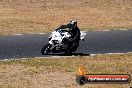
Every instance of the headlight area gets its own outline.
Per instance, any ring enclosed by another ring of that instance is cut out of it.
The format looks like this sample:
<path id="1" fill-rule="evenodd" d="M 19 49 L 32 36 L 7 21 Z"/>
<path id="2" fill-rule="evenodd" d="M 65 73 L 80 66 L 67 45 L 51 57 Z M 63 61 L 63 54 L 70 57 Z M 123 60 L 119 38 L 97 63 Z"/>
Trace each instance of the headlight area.
<path id="1" fill-rule="evenodd" d="M 53 37 L 49 37 L 49 42 L 52 38 Z"/>
<path id="2" fill-rule="evenodd" d="M 60 42 L 57 40 L 52 40 L 53 45 L 54 44 L 58 44 Z"/>

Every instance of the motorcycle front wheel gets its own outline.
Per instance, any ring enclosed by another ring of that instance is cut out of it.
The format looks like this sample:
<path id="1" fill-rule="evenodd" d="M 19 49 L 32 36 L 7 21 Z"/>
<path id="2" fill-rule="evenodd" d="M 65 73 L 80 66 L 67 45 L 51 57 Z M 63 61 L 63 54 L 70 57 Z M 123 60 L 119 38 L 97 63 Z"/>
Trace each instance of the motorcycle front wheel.
<path id="1" fill-rule="evenodd" d="M 51 46 L 49 43 L 47 44 L 43 47 L 41 51 L 42 55 L 46 55 L 49 54 Z"/>

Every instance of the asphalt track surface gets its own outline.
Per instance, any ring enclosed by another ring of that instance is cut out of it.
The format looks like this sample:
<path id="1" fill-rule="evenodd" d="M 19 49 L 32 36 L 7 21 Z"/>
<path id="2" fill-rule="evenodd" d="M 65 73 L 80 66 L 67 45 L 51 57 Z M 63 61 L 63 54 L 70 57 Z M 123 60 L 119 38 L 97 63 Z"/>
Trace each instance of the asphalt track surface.
<path id="1" fill-rule="evenodd" d="M 132 52 L 132 30 L 116 30 L 114 31 L 101 31 L 87 32 L 87 36 L 86 34 L 84 43 L 82 40 L 80 43 L 80 45 L 76 52 L 75 51 L 74 55 L 84 55 L 97 54 L 114 53 L 121 53 Z M 0 38 L 0 59 L 7 59 L 20 58 L 24 58 L 41 57 L 45 57 L 45 55 L 41 55 L 40 50 L 41 52 L 41 49 L 48 41 L 49 34 L 30 34 L 26 35 L 1 35 Z M 46 57 L 49 56 L 59 56 L 62 54 L 49 54 L 51 55 L 46 55 Z"/>

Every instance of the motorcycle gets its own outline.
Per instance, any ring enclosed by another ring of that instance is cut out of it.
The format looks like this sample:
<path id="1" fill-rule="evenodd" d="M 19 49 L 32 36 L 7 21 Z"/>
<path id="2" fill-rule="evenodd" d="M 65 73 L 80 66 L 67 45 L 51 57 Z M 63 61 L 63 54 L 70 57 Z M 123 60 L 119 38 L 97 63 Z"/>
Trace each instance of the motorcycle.
<path id="1" fill-rule="evenodd" d="M 49 42 L 43 47 L 41 51 L 42 55 L 46 55 L 50 53 L 50 52 L 55 53 L 63 53 L 64 52 L 66 54 L 71 54 L 72 52 L 76 52 L 75 51 L 78 47 L 78 46 L 74 48 L 77 48 L 73 51 L 74 50 L 69 50 L 69 44 L 65 42 L 69 39 L 68 38 L 72 37 L 71 36 L 67 30 L 65 30 L 59 29 L 59 30 L 52 32 L 50 36 L 49 37 Z M 80 34 L 80 40 L 83 40 L 84 42 L 84 38 L 86 34 L 85 32 L 81 31 Z"/>

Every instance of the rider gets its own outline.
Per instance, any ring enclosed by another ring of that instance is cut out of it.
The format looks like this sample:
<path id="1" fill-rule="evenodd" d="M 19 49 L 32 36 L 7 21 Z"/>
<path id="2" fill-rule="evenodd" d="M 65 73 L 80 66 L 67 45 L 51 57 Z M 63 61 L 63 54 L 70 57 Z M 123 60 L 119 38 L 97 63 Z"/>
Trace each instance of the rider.
<path id="1" fill-rule="evenodd" d="M 65 25 L 62 25 L 58 28 L 56 30 L 62 29 L 62 30 L 66 28 L 70 28 L 69 29 L 68 33 L 69 32 L 71 36 L 72 37 L 68 39 L 66 43 L 69 43 L 69 49 L 73 51 L 77 51 L 76 50 L 79 45 L 80 35 L 80 30 L 77 25 L 77 21 L 75 20 L 70 21 L 68 24 Z"/>

